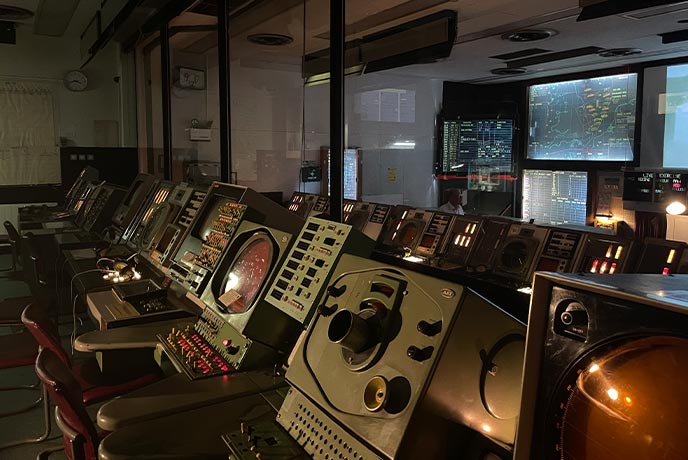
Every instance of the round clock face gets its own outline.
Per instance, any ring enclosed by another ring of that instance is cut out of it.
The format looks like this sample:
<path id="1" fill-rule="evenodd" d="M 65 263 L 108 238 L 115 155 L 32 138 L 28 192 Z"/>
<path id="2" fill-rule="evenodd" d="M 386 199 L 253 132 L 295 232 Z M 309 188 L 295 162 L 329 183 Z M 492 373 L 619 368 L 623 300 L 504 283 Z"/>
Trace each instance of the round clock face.
<path id="1" fill-rule="evenodd" d="M 64 83 L 67 88 L 72 91 L 82 91 L 87 88 L 88 80 L 86 76 L 83 72 L 76 70 L 67 73 L 64 78 Z"/>

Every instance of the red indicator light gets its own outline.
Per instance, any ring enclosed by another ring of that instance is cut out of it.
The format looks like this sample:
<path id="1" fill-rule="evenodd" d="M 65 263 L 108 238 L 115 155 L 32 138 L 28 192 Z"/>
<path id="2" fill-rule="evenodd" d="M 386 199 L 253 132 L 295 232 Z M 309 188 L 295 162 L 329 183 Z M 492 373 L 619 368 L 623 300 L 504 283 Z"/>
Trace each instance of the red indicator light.
<path id="1" fill-rule="evenodd" d="M 662 275 L 667 275 L 671 272 L 670 271 L 668 267 L 665 267 L 662 272 Z"/>
<path id="2" fill-rule="evenodd" d="M 222 342 L 223 346 L 227 347 L 230 343 L 230 341 L 228 339 L 224 339 Z"/>

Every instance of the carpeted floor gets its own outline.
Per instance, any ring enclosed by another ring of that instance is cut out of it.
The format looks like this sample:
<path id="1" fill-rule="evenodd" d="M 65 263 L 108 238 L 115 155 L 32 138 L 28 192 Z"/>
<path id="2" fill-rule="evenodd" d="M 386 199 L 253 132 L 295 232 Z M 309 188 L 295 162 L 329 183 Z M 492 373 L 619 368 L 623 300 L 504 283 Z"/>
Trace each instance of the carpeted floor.
<path id="1" fill-rule="evenodd" d="M 4 417 L 0 416 L 0 446 L 23 439 L 30 439 L 38 436 L 44 432 L 43 411 L 41 403 L 30 410 L 20 414 Z M 35 459 L 38 453 L 50 447 L 58 447 L 62 444 L 61 434 L 54 424 L 54 409 L 51 404 L 50 416 L 52 428 L 48 440 L 37 444 L 31 444 L 0 450 L 0 460 L 30 460 Z M 0 415 L 29 405 L 40 396 L 40 392 L 31 390 L 16 390 L 14 391 L 0 391 Z M 29 385 L 38 382 L 32 365 L 23 368 L 5 369 L 0 369 L 0 388 L 21 385 Z M 25 296 L 31 295 L 28 286 L 15 276 L 11 276 L 7 271 L 0 271 L 0 299 Z M 61 317 L 60 322 L 68 325 L 60 326 L 60 333 L 63 338 L 63 347 L 69 351 L 69 336 L 71 332 L 70 317 Z M 11 260 L 8 255 L 0 255 L 0 270 L 11 265 Z M 89 322 L 78 327 L 78 334 L 93 329 L 93 325 Z M 63 452 L 57 452 L 51 455 L 51 460 L 62 460 L 67 458 Z M 0 335 L 12 334 L 12 330 L 7 327 L 0 327 Z M 97 412 L 98 407 L 92 407 L 88 409 L 94 419 Z M 74 359 L 82 358 L 78 352 Z"/>

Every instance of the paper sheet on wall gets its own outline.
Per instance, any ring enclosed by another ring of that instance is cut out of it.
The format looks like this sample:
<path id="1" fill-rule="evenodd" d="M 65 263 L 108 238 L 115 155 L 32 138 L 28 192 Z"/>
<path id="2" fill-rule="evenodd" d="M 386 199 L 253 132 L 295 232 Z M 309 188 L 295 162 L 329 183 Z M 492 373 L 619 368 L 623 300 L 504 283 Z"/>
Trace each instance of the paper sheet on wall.
<path id="1" fill-rule="evenodd" d="M 61 183 L 59 143 L 55 90 L 51 83 L 0 80 L 0 185 L 51 184 Z"/>

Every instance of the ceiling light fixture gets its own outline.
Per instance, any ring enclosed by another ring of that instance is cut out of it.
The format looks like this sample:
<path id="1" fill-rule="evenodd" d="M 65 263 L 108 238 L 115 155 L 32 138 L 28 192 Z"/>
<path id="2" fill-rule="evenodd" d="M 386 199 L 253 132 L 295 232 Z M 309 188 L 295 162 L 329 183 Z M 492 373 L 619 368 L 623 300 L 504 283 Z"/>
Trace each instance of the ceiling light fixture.
<path id="1" fill-rule="evenodd" d="M 252 43 L 265 46 L 285 46 L 293 42 L 293 38 L 290 36 L 281 34 L 263 33 L 248 35 L 247 40 Z"/>
<path id="2" fill-rule="evenodd" d="M 513 32 L 509 32 L 502 35 L 502 39 L 514 42 L 529 42 L 542 40 L 547 39 L 557 34 L 557 32 L 553 30 L 549 29 L 525 29 L 519 30 Z"/>
<path id="3" fill-rule="evenodd" d="M 512 76 L 525 74 L 528 71 L 524 68 L 516 67 L 508 67 L 504 68 L 498 68 L 490 70 L 491 74 L 502 76 Z"/>
<path id="4" fill-rule="evenodd" d="M 636 48 L 614 48 L 610 49 L 605 49 L 598 52 L 597 54 L 601 57 L 607 58 L 624 57 L 641 54 L 643 50 Z"/>

